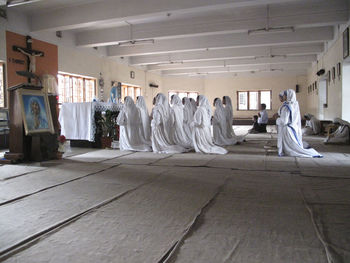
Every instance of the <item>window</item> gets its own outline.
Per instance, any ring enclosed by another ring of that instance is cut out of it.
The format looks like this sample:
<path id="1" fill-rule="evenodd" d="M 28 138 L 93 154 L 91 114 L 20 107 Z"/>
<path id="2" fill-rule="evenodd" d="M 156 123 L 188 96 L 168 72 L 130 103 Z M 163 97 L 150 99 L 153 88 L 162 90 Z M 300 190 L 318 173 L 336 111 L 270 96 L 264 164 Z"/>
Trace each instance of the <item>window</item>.
<path id="1" fill-rule="evenodd" d="M 5 87 L 5 75 L 4 64 L 0 62 L 0 108 L 4 108 L 6 106 L 6 102 Z"/>
<path id="2" fill-rule="evenodd" d="M 126 96 L 131 96 L 129 97 L 133 98 L 134 102 L 136 102 L 136 99 L 137 97 L 142 95 L 141 92 L 141 88 L 139 87 L 129 85 L 125 84 L 122 84 L 122 99 L 123 101 Z"/>
<path id="3" fill-rule="evenodd" d="M 66 102 L 91 102 L 96 96 L 96 80 L 92 78 L 88 78 L 80 76 L 67 74 L 63 73 L 58 73 L 58 86 L 59 100 L 59 104 Z"/>
<path id="4" fill-rule="evenodd" d="M 240 110 L 259 110 L 260 103 L 261 104 L 266 104 L 266 109 L 270 111 L 272 107 L 271 102 L 271 98 L 272 92 L 270 91 L 238 91 L 237 94 L 237 109 Z"/>
<path id="5" fill-rule="evenodd" d="M 194 92 L 178 91 L 180 92 L 174 91 L 169 91 L 168 93 L 169 101 L 170 104 L 171 96 L 176 94 L 177 95 L 179 96 L 181 100 L 185 97 L 192 98 L 195 100 L 197 100 L 197 96 L 199 95 L 198 92 Z"/>

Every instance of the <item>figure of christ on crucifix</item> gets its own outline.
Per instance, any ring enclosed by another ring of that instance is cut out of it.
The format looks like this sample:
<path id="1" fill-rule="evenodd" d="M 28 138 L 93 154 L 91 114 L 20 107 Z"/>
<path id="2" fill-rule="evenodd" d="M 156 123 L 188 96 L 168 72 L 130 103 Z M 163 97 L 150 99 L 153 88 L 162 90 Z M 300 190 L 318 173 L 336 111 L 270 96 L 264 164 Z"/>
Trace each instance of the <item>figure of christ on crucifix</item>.
<path id="1" fill-rule="evenodd" d="M 27 35 L 26 40 L 26 48 L 21 47 L 17 46 L 13 46 L 13 50 L 21 53 L 27 57 L 27 69 L 29 73 L 35 74 L 36 68 L 36 57 L 40 57 L 44 56 L 44 53 L 41 51 L 33 50 L 32 47 L 32 43 L 33 41 L 31 37 Z M 30 77 L 28 80 L 29 84 L 30 82 Z"/>
<path id="2" fill-rule="evenodd" d="M 30 52 L 26 52 L 26 49 L 23 49 L 19 47 L 16 49 L 23 54 L 27 56 L 29 64 L 28 69 L 28 71 L 34 74 L 35 74 L 36 68 L 35 64 L 36 62 L 36 57 L 44 56 L 42 52 L 36 53 L 36 51 L 32 51 L 30 54 Z"/>

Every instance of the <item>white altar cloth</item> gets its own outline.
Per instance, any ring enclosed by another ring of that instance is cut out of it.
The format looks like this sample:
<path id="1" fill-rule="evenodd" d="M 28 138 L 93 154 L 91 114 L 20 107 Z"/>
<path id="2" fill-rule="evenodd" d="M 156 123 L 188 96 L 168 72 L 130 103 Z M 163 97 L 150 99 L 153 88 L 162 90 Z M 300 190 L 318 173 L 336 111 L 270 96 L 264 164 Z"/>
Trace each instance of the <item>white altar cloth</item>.
<path id="1" fill-rule="evenodd" d="M 83 140 L 94 141 L 95 135 L 95 125 L 94 116 L 96 111 L 104 111 L 109 110 L 116 111 L 121 110 L 122 104 L 111 103 L 97 102 L 85 102 L 81 103 L 63 103 L 61 109 L 60 108 L 59 120 L 61 127 L 61 135 L 63 135 L 69 140 Z"/>

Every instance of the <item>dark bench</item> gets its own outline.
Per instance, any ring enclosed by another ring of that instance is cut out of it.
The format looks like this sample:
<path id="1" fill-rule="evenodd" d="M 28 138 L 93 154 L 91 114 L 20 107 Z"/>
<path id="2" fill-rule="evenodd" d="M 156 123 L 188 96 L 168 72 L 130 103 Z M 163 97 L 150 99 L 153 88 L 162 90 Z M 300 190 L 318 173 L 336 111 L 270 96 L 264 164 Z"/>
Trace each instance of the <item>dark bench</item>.
<path id="1" fill-rule="evenodd" d="M 252 118 L 234 118 L 233 121 L 233 125 L 252 125 L 253 123 L 253 122 Z M 271 118 L 269 118 L 267 126 L 268 125 L 275 125 L 276 123 L 275 119 Z"/>

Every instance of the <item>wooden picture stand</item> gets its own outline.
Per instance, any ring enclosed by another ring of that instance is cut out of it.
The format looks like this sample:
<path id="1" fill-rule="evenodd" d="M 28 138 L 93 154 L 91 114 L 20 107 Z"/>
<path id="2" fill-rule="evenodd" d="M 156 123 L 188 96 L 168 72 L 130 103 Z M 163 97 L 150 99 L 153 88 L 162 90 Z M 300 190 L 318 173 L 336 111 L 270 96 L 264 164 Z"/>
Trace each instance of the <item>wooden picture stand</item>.
<path id="1" fill-rule="evenodd" d="M 22 84 L 15 86 L 8 89 L 9 93 L 9 103 L 10 107 L 9 109 L 10 125 L 9 148 L 9 152 L 5 153 L 4 159 L 0 161 L 3 163 L 16 163 L 20 161 L 40 161 L 52 159 L 56 159 L 57 155 L 57 136 L 58 130 L 57 105 L 56 96 L 49 96 L 49 101 L 55 134 L 45 133 L 26 136 L 25 133 L 20 101 L 19 90 L 23 89 L 32 90 L 41 90 L 42 86 L 36 86 L 29 84 Z"/>

